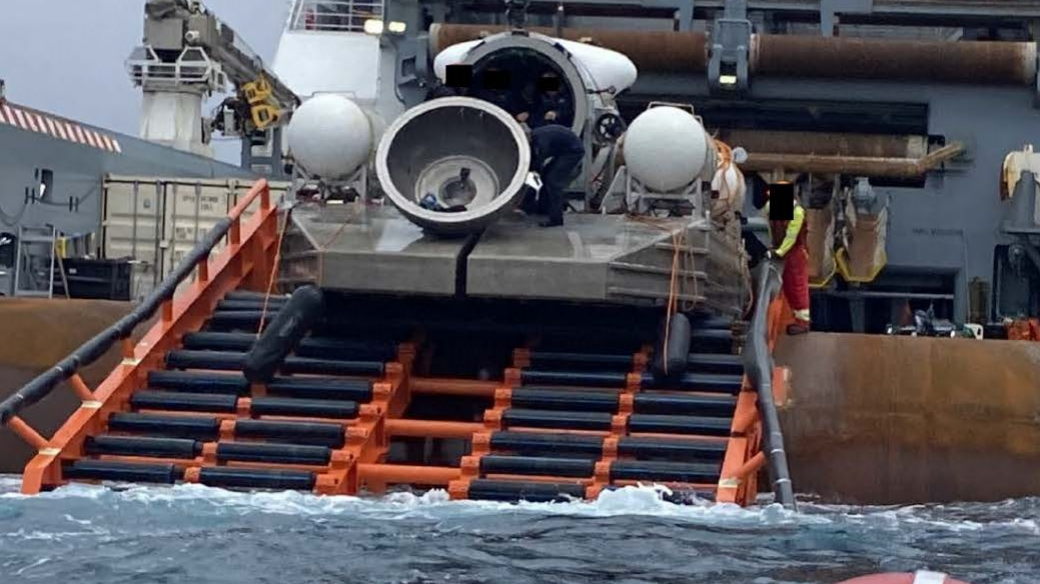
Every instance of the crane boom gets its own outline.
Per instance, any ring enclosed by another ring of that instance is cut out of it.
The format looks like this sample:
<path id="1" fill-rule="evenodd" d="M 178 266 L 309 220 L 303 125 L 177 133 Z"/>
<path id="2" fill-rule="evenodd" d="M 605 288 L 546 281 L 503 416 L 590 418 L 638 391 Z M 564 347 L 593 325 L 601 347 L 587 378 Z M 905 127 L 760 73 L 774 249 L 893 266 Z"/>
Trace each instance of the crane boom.
<path id="1" fill-rule="evenodd" d="M 236 31 L 204 7 L 199 0 L 146 0 L 143 44 L 133 52 L 127 64 L 131 80 L 144 91 L 141 131 L 142 137 L 188 151 L 211 155 L 210 135 L 215 130 L 225 135 L 255 137 L 284 124 L 292 110 L 301 103 L 299 97 L 269 70 L 258 55 L 243 41 Z M 235 95 L 226 99 L 212 118 L 204 120 L 202 116 L 202 99 L 213 94 L 226 92 L 229 85 L 235 87 Z"/>

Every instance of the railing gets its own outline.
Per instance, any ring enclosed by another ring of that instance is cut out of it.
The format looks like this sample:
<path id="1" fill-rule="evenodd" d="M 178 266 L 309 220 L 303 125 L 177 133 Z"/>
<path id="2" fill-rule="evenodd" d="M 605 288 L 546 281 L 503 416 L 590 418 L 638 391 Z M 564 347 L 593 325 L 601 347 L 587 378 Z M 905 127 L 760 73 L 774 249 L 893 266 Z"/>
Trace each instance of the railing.
<path id="1" fill-rule="evenodd" d="M 122 342 L 124 359 L 136 362 L 135 351 L 130 342 L 130 337 L 136 327 L 150 319 L 161 309 L 161 321 L 156 327 L 169 328 L 175 319 L 173 298 L 179 284 L 198 270 L 197 287 L 202 292 L 212 285 L 210 257 L 211 251 L 226 236 L 230 238 L 229 248 L 223 253 L 229 255 L 223 262 L 219 261 L 211 268 L 221 274 L 227 269 L 238 270 L 237 277 L 244 277 L 242 265 L 233 265 L 228 259 L 254 235 L 261 232 L 272 214 L 278 212 L 273 207 L 267 182 L 261 179 L 181 262 L 175 270 L 133 311 L 80 347 L 52 368 L 37 377 L 0 403 L 0 426 L 6 425 L 28 443 L 41 452 L 50 447 L 60 447 L 40 435 L 18 416 L 22 411 L 48 396 L 64 381 L 69 381 L 73 389 L 85 404 L 96 403 L 108 397 L 89 389 L 79 375 L 80 369 L 93 363 L 103 356 L 118 342 Z M 259 198 L 261 211 L 254 215 L 247 230 L 243 234 L 242 215 Z M 250 261 L 258 262 L 260 258 L 252 257 Z M 265 233 L 267 237 L 273 239 L 272 233 Z"/>
<path id="2" fill-rule="evenodd" d="M 754 311 L 747 335 L 748 340 L 744 352 L 744 365 L 746 374 L 757 395 L 757 405 L 764 430 L 763 449 L 767 453 L 769 473 L 776 501 L 787 508 L 794 509 L 796 504 L 788 467 L 783 437 L 773 393 L 773 361 L 770 348 L 776 336 L 779 323 L 772 315 L 776 312 L 773 308 L 781 290 L 781 278 L 778 264 L 764 258 L 755 273 L 756 294 Z"/>
<path id="3" fill-rule="evenodd" d="M 289 30 L 304 30 L 346 32 L 365 32 L 365 20 L 382 20 L 384 12 L 384 0 L 329 0 L 325 1 L 309 0 L 296 0 L 290 13 Z"/>

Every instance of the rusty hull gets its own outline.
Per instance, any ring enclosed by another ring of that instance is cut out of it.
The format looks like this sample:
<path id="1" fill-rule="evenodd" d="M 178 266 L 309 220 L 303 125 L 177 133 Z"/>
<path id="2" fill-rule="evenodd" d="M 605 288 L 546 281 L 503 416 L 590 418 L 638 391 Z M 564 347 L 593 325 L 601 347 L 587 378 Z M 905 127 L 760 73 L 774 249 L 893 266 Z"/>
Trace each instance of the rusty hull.
<path id="1" fill-rule="evenodd" d="M 1040 494 L 1040 342 L 922 338 L 823 333 L 813 333 L 805 336 L 782 338 L 776 354 L 777 363 L 792 368 L 790 399 L 780 410 L 794 485 L 798 492 L 818 494 L 827 501 L 870 504 L 965 501 L 989 501 Z"/>
<path id="2" fill-rule="evenodd" d="M 815 36 L 811 35 L 757 35 L 752 35 L 749 62 L 752 76 L 922 81 L 1004 85 L 1034 85 L 1037 73 L 1037 45 L 1033 42 L 903 40 Z M 564 28 L 561 33 L 564 39 L 588 42 L 626 54 L 641 72 L 698 73 L 706 71 L 708 50 L 706 34 L 700 32 L 640 31 Z M 434 57 L 446 47 L 508 30 L 505 26 L 434 24 L 429 31 L 430 52 Z M 530 31 L 551 36 L 557 35 L 553 28 L 533 27 Z"/>
<path id="3" fill-rule="evenodd" d="M 41 373 L 50 368 L 82 344 L 130 312 L 131 303 L 84 300 L 2 298 L 0 302 L 0 322 L 3 333 L 0 337 L 0 400 L 4 399 Z M 64 384 L 43 400 L 25 411 L 24 418 L 42 435 L 49 436 L 60 427 L 80 402 L 68 386 Z M 0 427 L 0 473 L 20 474 L 28 460 L 35 454 L 29 446 L 7 428 Z M 81 373 L 91 389 L 102 381 L 121 360 L 118 346 Z M 134 338 L 141 336 L 152 324 L 139 326 Z"/>

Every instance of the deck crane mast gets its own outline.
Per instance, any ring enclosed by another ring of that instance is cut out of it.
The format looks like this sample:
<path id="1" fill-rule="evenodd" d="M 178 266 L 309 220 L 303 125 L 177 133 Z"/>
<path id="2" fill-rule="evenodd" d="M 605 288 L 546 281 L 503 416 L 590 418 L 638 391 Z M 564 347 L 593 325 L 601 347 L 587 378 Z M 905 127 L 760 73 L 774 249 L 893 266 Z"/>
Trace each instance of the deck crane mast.
<path id="1" fill-rule="evenodd" d="M 211 135 L 215 131 L 227 136 L 242 137 L 245 148 L 265 148 L 270 161 L 279 160 L 280 129 L 288 120 L 288 115 L 300 102 L 298 96 L 273 74 L 232 28 L 220 20 L 197 0 L 146 0 L 143 43 L 133 51 L 126 65 L 132 82 L 144 91 L 140 131 L 141 138 L 212 158 Z M 225 99 L 209 119 L 202 115 L 203 99 L 215 93 L 225 93 L 229 84 L 235 88 L 234 94 Z"/>

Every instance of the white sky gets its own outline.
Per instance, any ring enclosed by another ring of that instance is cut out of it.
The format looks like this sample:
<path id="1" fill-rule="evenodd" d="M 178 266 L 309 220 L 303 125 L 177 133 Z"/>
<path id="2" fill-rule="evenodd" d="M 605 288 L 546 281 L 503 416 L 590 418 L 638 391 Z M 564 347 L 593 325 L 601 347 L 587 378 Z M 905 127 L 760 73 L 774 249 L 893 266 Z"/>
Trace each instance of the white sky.
<path id="1" fill-rule="evenodd" d="M 143 32 L 144 0 L 0 0 L 0 77 L 7 81 L 7 96 L 15 102 L 137 137 L 141 102 L 139 90 L 131 84 L 124 64 L 133 49 L 140 44 Z M 268 65 L 272 62 L 281 30 L 289 11 L 290 0 L 203 0 L 203 4 L 234 29 Z M 219 159 L 239 164 L 239 142 L 219 142 L 214 139 Z"/>

